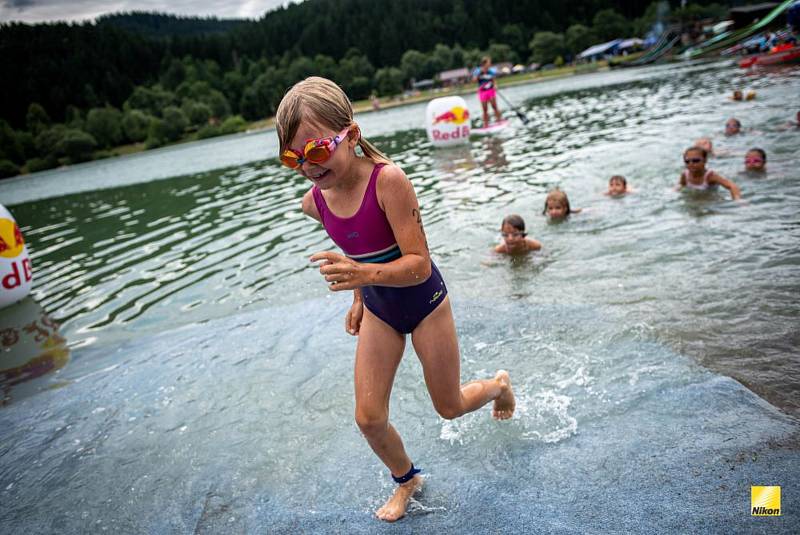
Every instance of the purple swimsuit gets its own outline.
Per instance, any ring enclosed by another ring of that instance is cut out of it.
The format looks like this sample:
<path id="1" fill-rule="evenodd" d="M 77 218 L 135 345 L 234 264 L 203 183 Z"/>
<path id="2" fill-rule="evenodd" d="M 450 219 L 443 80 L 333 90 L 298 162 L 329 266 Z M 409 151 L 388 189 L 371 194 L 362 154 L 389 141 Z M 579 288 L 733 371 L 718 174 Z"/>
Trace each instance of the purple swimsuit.
<path id="1" fill-rule="evenodd" d="M 329 209 L 321 191 L 315 185 L 312 189 L 312 194 L 323 225 L 331 239 L 340 247 L 346 256 L 358 262 L 369 263 L 386 263 L 401 257 L 402 253 L 397 243 L 388 220 L 377 199 L 377 178 L 384 164 L 376 164 L 372 172 L 360 207 L 354 216 L 347 218 L 338 217 Z M 399 332 L 406 334 L 411 333 L 421 321 L 441 303 L 447 294 L 446 286 L 435 264 L 431 261 L 431 277 L 417 285 L 404 287 L 366 286 L 361 288 L 365 306 L 376 316 Z"/>

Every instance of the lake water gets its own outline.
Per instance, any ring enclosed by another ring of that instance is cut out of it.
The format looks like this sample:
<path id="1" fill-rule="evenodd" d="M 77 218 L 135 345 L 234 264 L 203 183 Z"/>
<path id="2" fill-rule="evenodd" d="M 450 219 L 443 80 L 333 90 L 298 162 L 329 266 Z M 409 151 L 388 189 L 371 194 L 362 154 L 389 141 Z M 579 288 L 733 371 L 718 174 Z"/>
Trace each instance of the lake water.
<path id="1" fill-rule="evenodd" d="M 457 149 L 432 149 L 423 129 L 424 103 L 356 117 L 364 133 L 404 169 L 416 188 L 432 253 L 447 282 L 459 331 L 464 380 L 509 368 L 520 399 L 513 421 L 499 425 L 483 410 L 448 423 L 435 415 L 421 379 L 421 368 L 410 350 L 400 369 L 392 398 L 392 417 L 415 461 L 428 473 L 428 488 L 404 521 L 386 530 L 492 530 L 500 507 L 513 513 L 507 530 L 715 531 L 747 530 L 796 531 L 800 499 L 784 490 L 784 516 L 762 520 L 749 515 L 749 484 L 797 487 L 800 463 L 795 446 L 800 405 L 800 217 L 800 129 L 786 127 L 800 105 L 800 69 L 746 72 L 727 62 L 682 64 L 600 73 L 508 88 L 502 92 L 532 120 Z M 0 411 L 0 528 L 4 532 L 375 532 L 370 513 L 391 490 L 385 470 L 358 433 L 351 414 L 354 341 L 342 329 L 349 296 L 330 293 L 307 259 L 315 251 L 333 248 L 322 228 L 302 216 L 298 203 L 309 184 L 278 164 L 276 135 L 270 131 L 210 140 L 0 182 L 0 200 L 16 216 L 28 243 L 36 275 L 32 299 L 0 313 L 0 328 L 38 324 L 42 340 L 26 342 L 27 355 L 6 349 L 5 405 Z M 711 136 L 719 153 L 708 165 L 741 186 L 744 202 L 732 202 L 726 192 L 692 196 L 671 190 L 683 168 L 682 151 L 700 136 Z M 545 244 L 542 252 L 516 261 L 491 254 L 503 216 L 521 213 L 530 235 Z M 552 225 L 542 215 L 544 196 L 555 185 L 568 192 L 572 206 L 586 209 L 566 222 Z M 768 172 L 760 176 L 743 172 L 743 153 L 753 146 L 768 151 Z M 611 174 L 623 174 L 637 193 L 618 200 L 601 195 Z M 734 103 L 727 98 L 734 88 L 757 90 L 756 101 Z M 745 130 L 731 139 L 722 135 L 725 120 L 736 116 Z M 479 104 L 471 95 L 466 99 L 475 117 Z"/>

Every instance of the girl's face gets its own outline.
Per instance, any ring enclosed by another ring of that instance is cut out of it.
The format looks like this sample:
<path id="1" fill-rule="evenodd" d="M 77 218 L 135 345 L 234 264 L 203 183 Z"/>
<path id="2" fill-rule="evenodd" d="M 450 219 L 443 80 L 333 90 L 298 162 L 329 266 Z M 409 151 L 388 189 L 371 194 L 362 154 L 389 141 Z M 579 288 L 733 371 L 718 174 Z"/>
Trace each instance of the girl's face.
<path id="1" fill-rule="evenodd" d="M 766 163 L 760 153 L 756 151 L 749 151 L 745 156 L 745 166 L 746 170 L 751 171 L 764 171 Z"/>
<path id="2" fill-rule="evenodd" d="M 688 170 L 693 173 L 698 174 L 703 172 L 706 164 L 706 160 L 702 153 L 698 151 L 694 151 L 690 150 L 684 154 L 684 161 Z"/>
<path id="3" fill-rule="evenodd" d="M 546 202 L 546 209 L 548 216 L 552 219 L 561 219 L 566 217 L 567 213 L 566 203 L 564 203 L 560 200 L 548 199 Z"/>
<path id="4" fill-rule="evenodd" d="M 335 185 L 338 178 L 346 176 L 352 162 L 351 156 L 355 157 L 353 135 L 352 129 L 336 147 L 331 155 L 325 162 L 317 164 L 306 160 L 297 171 L 321 189 L 328 189 Z M 309 139 L 334 138 L 341 133 L 326 126 L 322 126 L 309 121 L 302 121 L 295 136 L 291 141 L 289 147 L 297 151 L 302 151 Z"/>
<path id="5" fill-rule="evenodd" d="M 740 126 L 737 121 L 733 119 L 729 119 L 725 125 L 725 135 L 735 135 L 740 133 Z"/>
<path id="6" fill-rule="evenodd" d="M 624 195 L 626 192 L 626 186 L 621 180 L 617 179 L 613 179 L 609 182 L 609 186 L 608 190 L 610 195 L 615 196 Z"/>
<path id="7" fill-rule="evenodd" d="M 501 228 L 501 235 L 508 249 L 513 250 L 521 246 L 525 239 L 525 232 L 507 223 L 504 223 Z"/>

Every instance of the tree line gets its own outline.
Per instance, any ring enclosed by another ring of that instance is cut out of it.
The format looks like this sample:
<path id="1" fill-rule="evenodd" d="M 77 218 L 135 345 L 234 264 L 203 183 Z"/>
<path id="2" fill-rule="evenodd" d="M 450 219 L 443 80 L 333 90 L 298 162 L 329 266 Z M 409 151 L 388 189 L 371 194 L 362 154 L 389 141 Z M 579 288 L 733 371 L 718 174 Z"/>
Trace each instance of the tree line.
<path id="1" fill-rule="evenodd" d="M 193 30 L 191 20 L 167 15 L 137 13 L 104 17 L 95 23 L 30 25 L 15 23 L 0 25 L 0 72 L 8 83 L 0 85 L 0 176 L 14 175 L 22 169 L 34 171 L 106 155 L 109 148 L 125 143 L 142 142 L 153 148 L 190 134 L 199 138 L 239 131 L 249 121 L 271 116 L 288 86 L 312 74 L 335 79 L 353 99 L 399 94 L 414 79 L 430 78 L 442 70 L 475 65 L 485 53 L 497 61 L 546 63 L 566 59 L 598 41 L 644 33 L 654 23 L 657 11 L 655 2 L 642 11 L 639 2 L 522 0 L 511 2 L 496 0 L 395 0 L 386 4 L 365 0 L 310 0 L 278 9 L 255 22 L 200 20 Z M 723 7 L 713 4 L 695 8 L 694 16 Z"/>

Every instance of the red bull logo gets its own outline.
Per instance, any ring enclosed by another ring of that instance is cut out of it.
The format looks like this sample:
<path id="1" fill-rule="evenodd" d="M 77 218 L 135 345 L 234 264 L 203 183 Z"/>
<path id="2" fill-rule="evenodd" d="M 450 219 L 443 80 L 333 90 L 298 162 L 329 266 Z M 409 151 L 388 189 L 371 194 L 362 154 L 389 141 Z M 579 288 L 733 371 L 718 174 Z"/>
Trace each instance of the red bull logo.
<path id="1" fill-rule="evenodd" d="M 456 106 L 434 117 L 433 124 L 446 123 L 462 124 L 469 120 L 469 111 L 462 107 Z"/>

